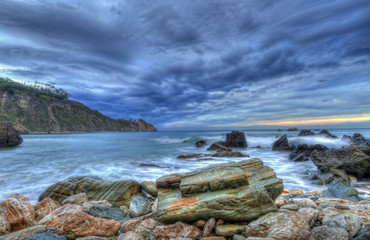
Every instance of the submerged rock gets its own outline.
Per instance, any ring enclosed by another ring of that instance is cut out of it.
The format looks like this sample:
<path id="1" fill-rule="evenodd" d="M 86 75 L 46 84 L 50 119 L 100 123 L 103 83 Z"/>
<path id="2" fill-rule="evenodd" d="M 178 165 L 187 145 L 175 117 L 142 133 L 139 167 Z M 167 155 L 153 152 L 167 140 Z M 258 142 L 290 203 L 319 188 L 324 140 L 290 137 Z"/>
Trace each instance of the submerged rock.
<path id="1" fill-rule="evenodd" d="M 226 134 L 226 142 L 225 140 L 226 146 L 231 147 L 240 147 L 244 148 L 247 147 L 247 143 L 246 138 L 244 132 L 235 131 L 231 131 L 233 132 Z"/>
<path id="2" fill-rule="evenodd" d="M 293 150 L 293 148 L 289 146 L 288 139 L 287 140 L 287 135 L 284 135 L 280 137 L 280 138 L 275 141 L 274 142 L 272 148 L 273 151 L 289 151 Z"/>
<path id="3" fill-rule="evenodd" d="M 313 162 L 318 168 L 321 172 L 333 172 L 333 168 L 334 169 L 344 170 L 348 174 L 352 175 L 358 178 L 363 178 L 370 177 L 370 157 L 364 153 L 356 146 L 353 145 L 347 148 L 333 149 L 321 152 L 315 151 L 311 154 L 311 158 Z"/>
<path id="4" fill-rule="evenodd" d="M 138 183 L 130 180 L 116 181 L 115 182 L 105 181 L 98 177 L 84 176 L 79 176 L 75 177 L 71 177 L 64 181 L 59 182 L 49 187 L 39 196 L 39 202 L 48 197 L 55 200 L 59 203 L 61 203 L 68 197 L 74 195 L 78 193 L 86 193 L 89 200 L 106 200 L 110 202 L 114 207 L 118 207 L 123 205 L 128 207 L 131 201 L 132 196 L 140 194 L 140 187 Z"/>
<path id="5" fill-rule="evenodd" d="M 23 138 L 20 135 L 18 131 L 8 122 L 0 122 L 0 147 L 10 147 L 19 145 L 23 142 Z"/>
<path id="6" fill-rule="evenodd" d="M 158 199 L 158 210 L 157 214 L 159 221 L 169 223 L 179 221 L 192 222 L 200 219 L 217 218 L 221 218 L 227 221 L 242 221 L 252 219 L 272 211 L 278 211 L 274 201 L 283 192 L 283 187 L 282 180 L 278 179 L 271 168 L 263 165 L 262 161 L 258 159 L 253 159 L 230 164 L 210 166 L 198 171 L 182 174 L 175 174 L 167 175 L 157 179 Z"/>

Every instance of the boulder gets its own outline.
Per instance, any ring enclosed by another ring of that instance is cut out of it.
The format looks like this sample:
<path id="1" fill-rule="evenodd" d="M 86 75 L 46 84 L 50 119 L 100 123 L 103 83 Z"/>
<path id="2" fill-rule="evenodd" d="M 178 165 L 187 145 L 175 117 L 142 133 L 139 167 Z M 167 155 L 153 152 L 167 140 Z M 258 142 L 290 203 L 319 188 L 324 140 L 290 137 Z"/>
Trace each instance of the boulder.
<path id="1" fill-rule="evenodd" d="M 308 239 L 311 234 L 310 231 L 311 227 L 301 215 L 300 213 L 294 212 L 274 212 L 265 215 L 247 225 L 245 229 L 245 237 L 269 237 L 278 240 L 292 239 L 299 240 L 304 240 Z"/>
<path id="2" fill-rule="evenodd" d="M 231 147 L 240 147 L 245 148 L 247 147 L 247 143 L 246 138 L 244 132 L 235 131 L 231 131 L 233 132 L 226 134 L 226 142 L 225 140 L 226 146 Z"/>
<path id="3" fill-rule="evenodd" d="M 24 240 L 36 234 L 46 232 L 46 227 L 41 225 L 37 225 L 35 226 L 29 227 L 24 229 L 7 234 L 0 237 L 1 240 Z"/>
<path id="4" fill-rule="evenodd" d="M 339 215 L 338 215 L 334 217 L 323 222 L 323 224 L 332 227 L 339 227 L 344 229 L 347 231 L 350 238 L 351 239 L 355 236 L 362 227 L 364 224 L 362 218 L 352 213 L 347 213 Z"/>
<path id="5" fill-rule="evenodd" d="M 145 238 L 146 239 L 154 239 L 154 234 L 153 232 L 155 228 L 162 225 L 157 221 L 151 218 L 150 218 L 141 222 L 137 228 L 135 229 L 135 233 L 139 234 Z"/>
<path id="6" fill-rule="evenodd" d="M 1 122 L 0 125 L 0 147 L 11 147 L 19 145 L 23 142 L 23 138 L 22 138 L 17 130 L 8 122 Z"/>
<path id="7" fill-rule="evenodd" d="M 148 199 L 141 195 L 137 195 L 139 196 L 134 196 L 131 201 L 129 211 L 130 209 L 130 214 L 132 217 L 136 217 L 144 215 L 150 212 L 151 208 L 151 203 Z"/>
<path id="8" fill-rule="evenodd" d="M 199 140 L 201 141 L 197 141 L 194 145 L 198 148 L 205 146 L 207 144 L 205 140 Z"/>
<path id="9" fill-rule="evenodd" d="M 123 205 L 128 207 L 131 201 L 132 196 L 136 195 L 140 193 L 140 187 L 138 183 L 130 180 L 116 181 L 115 182 L 105 181 L 98 177 L 84 176 L 79 176 L 75 177 L 71 177 L 64 181 L 59 182 L 49 187 L 39 196 L 39 202 L 48 197 L 61 203 L 68 197 L 80 193 L 86 193 L 89 200 L 106 200 L 110 202 L 114 207 L 119 207 Z"/>
<path id="10" fill-rule="evenodd" d="M 306 161 L 310 160 L 310 156 L 313 151 L 319 151 L 319 152 L 328 150 L 328 148 L 326 146 L 319 144 L 314 145 L 300 144 L 289 154 L 289 159 L 293 161 Z"/>
<path id="11" fill-rule="evenodd" d="M 94 217 L 82 211 L 83 209 L 80 205 L 66 204 L 45 217 L 38 223 L 54 228 L 58 234 L 64 235 L 68 238 L 72 238 L 73 239 L 78 237 L 93 236 L 111 236 L 115 235 L 118 231 L 120 227 L 120 223 L 116 221 L 112 220 L 108 220 Z"/>
<path id="12" fill-rule="evenodd" d="M 332 134 L 326 130 L 324 130 L 320 131 L 317 135 L 326 136 L 324 137 L 333 138 L 338 138 L 338 137 Z"/>
<path id="13" fill-rule="evenodd" d="M 299 212 L 301 215 L 311 227 L 313 226 L 318 219 L 319 213 L 319 211 L 313 208 L 309 207 L 303 207 L 298 210 L 298 214 Z"/>
<path id="14" fill-rule="evenodd" d="M 349 238 L 348 232 L 345 229 L 337 227 L 333 227 L 325 226 L 326 225 L 322 226 L 314 227 L 312 230 L 312 235 L 313 239 L 318 240 L 348 240 Z"/>
<path id="15" fill-rule="evenodd" d="M 145 191 L 150 195 L 154 197 L 157 197 L 158 192 L 156 186 L 155 182 L 149 181 L 143 181 L 140 185 L 144 191 Z"/>
<path id="16" fill-rule="evenodd" d="M 299 132 L 298 136 L 311 136 L 315 135 L 315 133 L 309 130 L 303 129 Z"/>
<path id="17" fill-rule="evenodd" d="M 203 228 L 203 233 L 202 237 L 204 238 L 205 237 L 209 237 L 211 234 L 216 224 L 216 220 L 214 218 L 210 218 L 206 223 Z"/>
<path id="18" fill-rule="evenodd" d="M 120 228 L 120 232 L 124 233 L 132 231 L 135 231 L 140 224 L 144 221 L 151 218 L 155 217 L 155 213 L 151 213 L 146 215 L 134 218 L 128 220 L 123 223 Z"/>
<path id="19" fill-rule="evenodd" d="M 111 207 L 108 207 L 95 205 L 85 211 L 88 214 L 95 217 L 107 219 L 112 219 L 120 222 L 124 222 L 125 220 L 130 219 L 130 218 L 129 214 L 126 213 L 120 209 Z"/>
<path id="20" fill-rule="evenodd" d="M 20 230 L 25 228 L 30 227 L 35 225 L 35 212 L 33 206 L 29 203 L 27 198 L 19 195 L 15 195 L 0 203 L 0 215 L 3 215 L 2 220 L 5 216 L 5 220 L 2 221 L 5 227 L 1 227 L 4 229 L 8 228 L 6 226 L 10 227 L 11 232 Z"/>
<path id="21" fill-rule="evenodd" d="M 180 222 L 171 225 L 163 226 L 159 226 L 155 228 L 153 232 L 155 239 L 162 240 L 168 240 L 171 238 L 181 237 L 184 238 L 189 238 L 194 240 L 199 237 L 201 236 L 201 232 L 197 227 Z"/>
<path id="22" fill-rule="evenodd" d="M 83 193 L 79 193 L 68 197 L 64 200 L 63 199 L 62 205 L 69 204 L 74 204 L 81 205 L 85 202 L 88 202 L 88 198 L 86 193 L 84 191 Z"/>
<path id="23" fill-rule="evenodd" d="M 352 145 L 347 148 L 333 149 L 321 152 L 315 151 L 311 154 L 311 158 L 313 162 L 318 168 L 321 172 L 332 172 L 332 169 L 339 169 L 343 170 L 348 174 L 352 175 L 358 178 L 363 178 L 370 177 L 370 156 L 364 154 L 356 145 Z"/>
<path id="24" fill-rule="evenodd" d="M 350 184 L 346 179 L 342 178 L 338 178 L 331 182 L 328 186 L 327 190 L 323 191 L 323 195 L 324 197 L 333 198 L 339 198 L 347 200 L 354 202 L 358 202 L 359 201 L 358 192 L 354 187 L 350 186 Z"/>
<path id="25" fill-rule="evenodd" d="M 42 201 L 36 204 L 34 209 L 35 211 L 35 219 L 38 221 L 45 217 L 45 216 L 49 214 L 55 210 L 60 207 L 59 203 L 49 198 L 44 198 Z"/>
<path id="26" fill-rule="evenodd" d="M 288 142 L 287 135 L 284 135 L 280 137 L 280 138 L 273 142 L 272 150 L 275 151 L 291 151 L 292 149 L 292 147 L 290 147 Z"/>
<path id="27" fill-rule="evenodd" d="M 178 221 L 191 222 L 201 219 L 217 218 L 221 218 L 227 221 L 243 221 L 252 219 L 272 211 L 278 211 L 274 201 L 283 192 L 283 187 L 282 180 L 276 178 L 276 174 L 270 167 L 264 166 L 262 161 L 258 159 L 252 159 L 234 163 L 215 165 L 193 172 L 181 174 L 170 174 L 157 179 L 158 199 L 158 207 L 157 214 L 159 221 L 169 223 Z"/>
<path id="28" fill-rule="evenodd" d="M 225 142 L 220 141 L 215 143 L 214 143 L 206 150 L 213 151 L 232 151 L 232 149 L 231 148 L 227 146 Z"/>

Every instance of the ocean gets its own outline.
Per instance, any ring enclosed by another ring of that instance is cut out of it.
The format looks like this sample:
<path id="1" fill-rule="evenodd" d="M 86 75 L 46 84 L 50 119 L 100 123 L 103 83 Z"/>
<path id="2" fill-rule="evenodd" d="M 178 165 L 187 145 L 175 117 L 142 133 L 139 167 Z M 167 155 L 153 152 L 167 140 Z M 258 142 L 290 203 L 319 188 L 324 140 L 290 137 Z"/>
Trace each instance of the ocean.
<path id="1" fill-rule="evenodd" d="M 249 158 L 217 158 L 213 160 L 197 161 L 197 159 L 191 159 L 177 160 L 177 156 L 183 154 L 212 153 L 206 150 L 213 142 L 225 140 L 226 134 L 231 131 L 160 131 L 158 132 L 89 133 L 79 134 L 61 134 L 23 135 L 24 141 L 19 147 L 0 149 L 0 202 L 14 193 L 18 193 L 31 199 L 32 203 L 36 203 L 39 196 L 48 186 L 72 176 L 91 175 L 98 176 L 106 180 L 114 181 L 121 180 L 154 181 L 164 174 L 187 172 L 214 164 L 225 163 L 244 160 Z M 312 161 L 300 162 L 293 162 L 288 159 L 289 152 L 276 152 L 271 150 L 272 144 L 276 137 L 287 133 L 289 142 L 296 145 L 300 143 L 315 144 L 322 144 L 330 148 L 339 148 L 350 144 L 341 140 L 343 134 L 351 135 L 357 132 L 361 133 L 365 138 L 370 139 L 370 129 L 330 129 L 331 133 L 340 138 L 336 139 L 315 136 L 311 137 L 297 137 L 299 132 L 281 131 L 272 130 L 244 131 L 248 144 L 248 148 L 242 149 L 233 149 L 248 155 L 252 158 L 260 158 L 264 164 L 273 168 L 279 178 L 283 179 L 285 189 L 300 188 L 306 191 L 325 188 L 325 186 L 317 185 L 309 179 L 308 175 L 317 170 Z M 370 182 L 361 182 L 361 198 L 370 198 Z M 201 148 L 195 148 L 194 143 L 199 140 L 205 140 L 208 144 Z M 258 146 L 262 148 L 254 148 Z"/>

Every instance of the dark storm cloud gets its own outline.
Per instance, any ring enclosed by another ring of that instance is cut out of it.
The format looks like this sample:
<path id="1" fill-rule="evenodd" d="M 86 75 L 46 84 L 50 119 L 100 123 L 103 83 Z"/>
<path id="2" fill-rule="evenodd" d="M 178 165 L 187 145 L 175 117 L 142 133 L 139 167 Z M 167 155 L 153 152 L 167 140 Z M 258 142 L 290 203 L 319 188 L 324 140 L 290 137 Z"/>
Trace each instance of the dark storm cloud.
<path id="1" fill-rule="evenodd" d="M 183 1 L 163 0 L 159 1 L 139 0 L 115 1 L 55 1 L 35 0 L 31 1 L 2 0 L 0 4 L 0 74 L 19 80 L 29 80 L 53 83 L 68 90 L 73 98 L 114 118 L 143 118 L 161 128 L 191 128 L 234 126 L 272 120 L 362 114 L 367 113 L 370 107 L 369 84 L 370 28 L 370 6 L 367 0 L 309 1 L 275 1 L 205 0 Z"/>

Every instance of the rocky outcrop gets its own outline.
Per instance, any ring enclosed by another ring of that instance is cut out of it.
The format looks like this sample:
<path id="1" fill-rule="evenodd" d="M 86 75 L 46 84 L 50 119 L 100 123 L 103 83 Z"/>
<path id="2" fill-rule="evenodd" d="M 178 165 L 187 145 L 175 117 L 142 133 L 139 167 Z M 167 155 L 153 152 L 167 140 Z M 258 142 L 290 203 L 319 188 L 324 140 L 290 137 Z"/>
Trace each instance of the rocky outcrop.
<path id="1" fill-rule="evenodd" d="M 299 132 L 298 136 L 310 136 L 315 135 L 315 133 L 309 130 L 303 129 Z"/>
<path id="2" fill-rule="evenodd" d="M 82 207 L 78 205 L 66 204 L 45 217 L 39 222 L 41 225 L 45 225 L 52 228 L 56 229 L 57 233 L 65 235 L 68 238 L 74 239 L 78 237 L 93 236 L 114 236 L 118 231 L 121 225 L 117 221 L 94 217 L 82 211 Z"/>
<path id="3" fill-rule="evenodd" d="M 211 144 L 211 146 L 206 150 L 211 151 L 232 151 L 232 149 L 226 145 L 226 143 L 222 141 L 221 141 Z"/>
<path id="4" fill-rule="evenodd" d="M 358 178 L 365 178 L 370 176 L 370 157 L 364 153 L 359 148 L 354 145 L 347 148 L 333 149 L 321 152 L 315 151 L 311 154 L 311 158 L 313 162 L 318 168 L 321 172 L 332 172 L 336 169 L 343 170 L 348 174 L 352 175 Z"/>
<path id="5" fill-rule="evenodd" d="M 354 136 L 343 135 L 341 139 L 341 140 L 350 142 L 351 144 L 360 145 L 366 144 L 370 144 L 370 141 L 369 141 L 363 137 L 360 133 L 356 133 L 354 134 L 352 135 Z"/>
<path id="6" fill-rule="evenodd" d="M 313 151 L 319 151 L 319 152 L 328 150 L 328 148 L 326 146 L 319 144 L 314 145 L 300 144 L 289 154 L 289 159 L 293 161 L 308 161 Z"/>
<path id="7" fill-rule="evenodd" d="M 200 140 L 198 141 L 194 144 L 197 148 L 199 148 L 205 146 L 207 144 L 205 140 Z"/>
<path id="8" fill-rule="evenodd" d="M 240 147 L 245 148 L 247 147 L 247 143 L 246 138 L 244 132 L 235 131 L 231 131 L 233 132 L 226 134 L 226 140 L 225 142 L 226 146 L 231 147 Z"/>
<path id="9" fill-rule="evenodd" d="M 105 181 L 98 177 L 84 176 L 79 176 L 75 177 L 71 177 L 64 181 L 59 182 L 49 187 L 39 196 L 39 202 L 48 197 L 61 203 L 68 197 L 78 193 L 86 193 L 89 200 L 106 200 L 111 203 L 113 207 L 126 206 L 128 207 L 130 204 L 132 196 L 136 195 L 140 193 L 140 187 L 138 183 L 134 181 L 128 180 L 111 182 L 109 181 Z"/>
<path id="10" fill-rule="evenodd" d="M 287 135 L 284 135 L 280 137 L 280 138 L 273 142 L 272 149 L 274 151 L 290 151 L 294 149 L 293 147 L 290 147 L 288 142 Z"/>
<path id="11" fill-rule="evenodd" d="M 326 197 L 339 198 L 347 200 L 354 202 L 358 202 L 360 200 L 358 196 L 358 192 L 354 187 L 350 186 L 350 184 L 346 179 L 342 178 L 340 178 L 333 180 L 329 185 L 327 189 L 328 190 L 323 191 L 323 196 Z"/>
<path id="12" fill-rule="evenodd" d="M 338 137 L 332 134 L 326 130 L 323 130 L 318 133 L 316 134 L 319 135 L 324 136 L 330 138 L 338 138 Z"/>
<path id="13" fill-rule="evenodd" d="M 9 226 L 11 232 L 20 230 L 35 225 L 35 214 L 33 206 L 28 202 L 29 199 L 19 195 L 15 195 L 7 199 L 0 203 L 0 215 L 4 216 L 0 219 L 3 223 L 1 225 Z"/>
<path id="14" fill-rule="evenodd" d="M 164 176 L 158 179 L 156 183 L 158 191 L 158 207 L 157 214 L 159 221 L 170 223 L 172 222 L 181 221 L 189 222 L 201 219 L 216 218 L 221 218 L 227 221 L 242 221 L 252 219 L 272 211 L 277 210 L 274 200 L 278 197 L 283 190 L 283 185 L 281 180 L 277 178 L 274 172 L 270 167 L 264 166 L 261 160 L 257 159 L 253 159 L 230 164 L 210 166 L 210 167 L 194 172 L 182 174 L 172 174 Z"/>
<path id="15" fill-rule="evenodd" d="M 23 138 L 22 138 L 17 130 L 8 122 L 0 122 L 0 147 L 11 147 L 19 145 L 23 142 Z"/>

